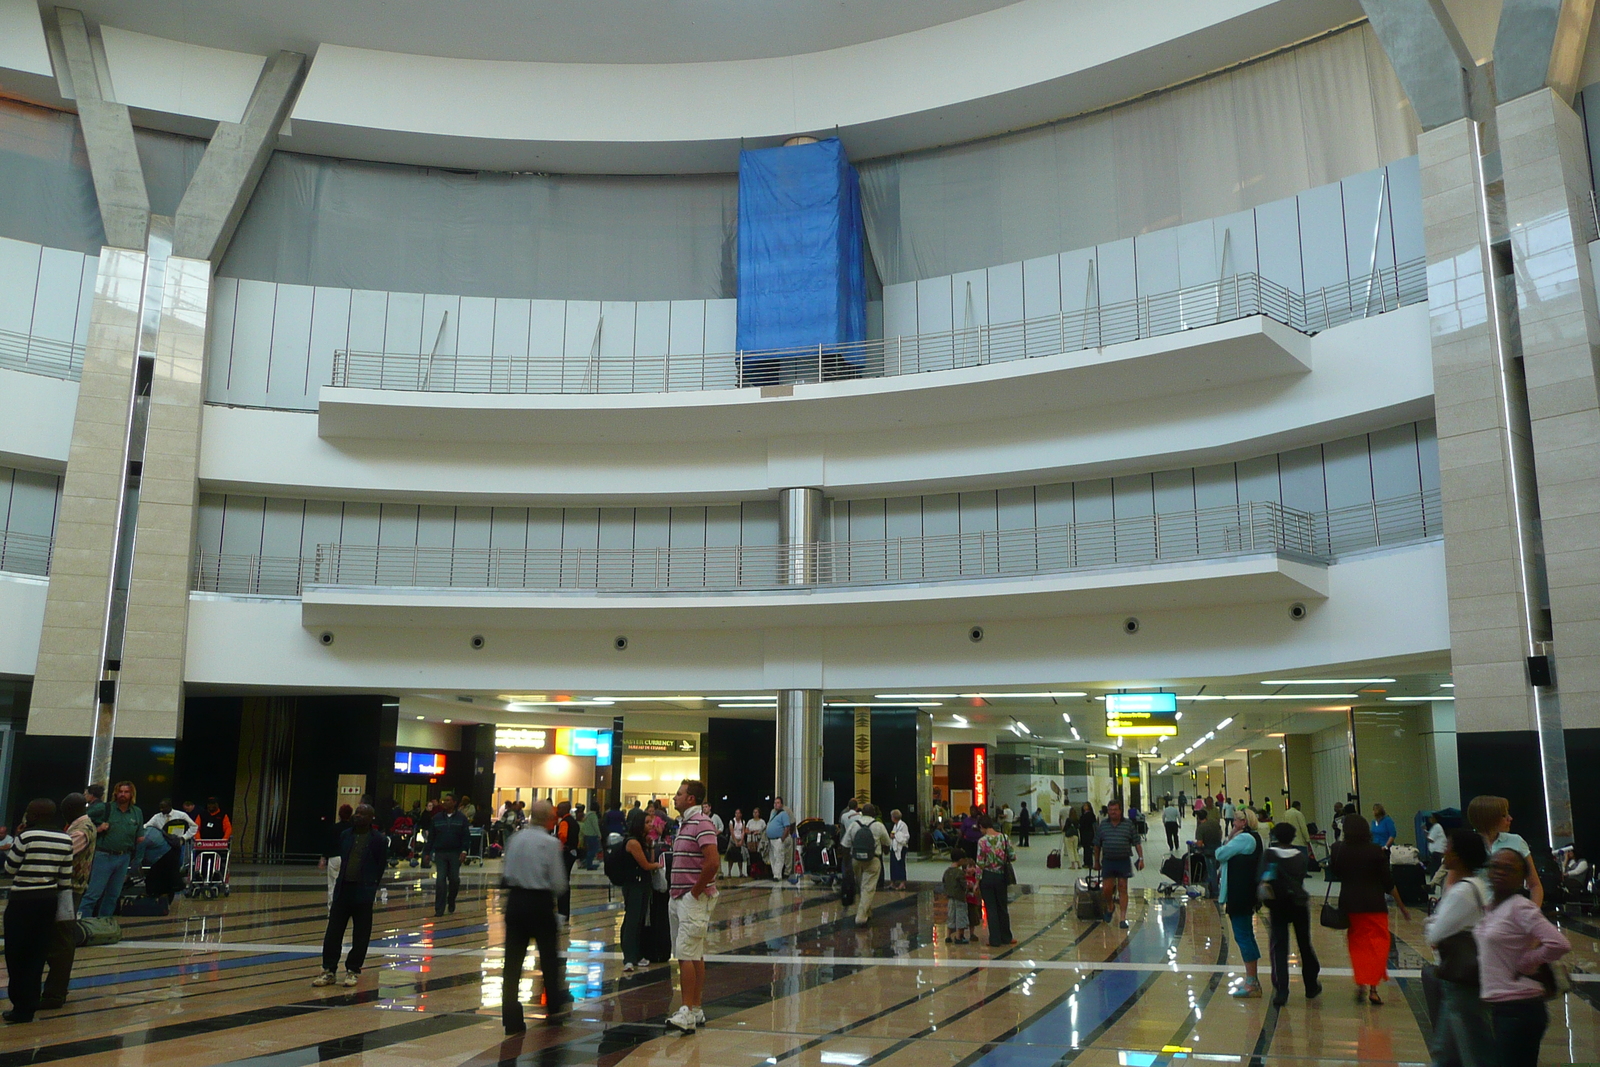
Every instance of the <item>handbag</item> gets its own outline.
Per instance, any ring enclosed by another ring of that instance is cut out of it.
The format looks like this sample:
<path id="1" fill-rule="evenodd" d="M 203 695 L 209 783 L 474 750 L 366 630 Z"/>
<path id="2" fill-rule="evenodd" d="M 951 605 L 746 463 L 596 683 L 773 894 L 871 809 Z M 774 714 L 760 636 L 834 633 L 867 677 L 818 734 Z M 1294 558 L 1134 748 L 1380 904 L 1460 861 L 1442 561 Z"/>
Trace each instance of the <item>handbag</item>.
<path id="1" fill-rule="evenodd" d="M 1559 999 L 1572 990 L 1571 967 L 1563 959 L 1542 964 L 1532 975 L 1544 986 L 1544 999 L 1549 1000 Z"/>
<path id="2" fill-rule="evenodd" d="M 1479 965 L 1475 938 L 1470 930 L 1464 930 L 1443 939 L 1436 946 L 1438 961 L 1437 973 L 1440 979 L 1456 983 L 1475 986 L 1479 984 Z"/>
<path id="3" fill-rule="evenodd" d="M 1347 930 L 1350 924 L 1348 916 L 1342 908 L 1342 903 L 1336 904 L 1330 902 L 1332 883 L 1330 882 L 1326 890 L 1324 903 L 1320 909 L 1319 922 L 1322 927 L 1338 930 Z"/>
<path id="4" fill-rule="evenodd" d="M 1017 885 L 1017 878 L 1014 866 L 1012 862 L 1008 860 L 1004 864 L 1005 881 L 1006 887 Z"/>
<path id="5" fill-rule="evenodd" d="M 652 888 L 654 892 L 665 893 L 669 891 L 668 874 L 666 866 L 661 865 L 650 872 Z"/>

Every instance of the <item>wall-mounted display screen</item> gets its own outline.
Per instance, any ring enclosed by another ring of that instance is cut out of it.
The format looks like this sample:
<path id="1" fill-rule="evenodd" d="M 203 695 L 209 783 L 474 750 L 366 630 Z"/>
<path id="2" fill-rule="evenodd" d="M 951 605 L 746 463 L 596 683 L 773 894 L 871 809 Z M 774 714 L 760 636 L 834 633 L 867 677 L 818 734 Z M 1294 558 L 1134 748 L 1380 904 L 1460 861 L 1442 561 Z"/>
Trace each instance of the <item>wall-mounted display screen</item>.
<path id="1" fill-rule="evenodd" d="M 1106 732 L 1109 737 L 1126 737 L 1174 736 L 1178 733 L 1176 695 L 1169 693 L 1124 693 L 1106 695 Z"/>
<path id="2" fill-rule="evenodd" d="M 608 729 L 561 728 L 556 731 L 556 754 L 595 758 L 597 767 L 610 766 L 612 761 L 612 731 Z"/>
<path id="3" fill-rule="evenodd" d="M 399 774 L 411 774 L 435 776 L 445 773 L 446 755 L 442 753 L 404 750 L 396 750 L 394 762 L 394 773 Z"/>

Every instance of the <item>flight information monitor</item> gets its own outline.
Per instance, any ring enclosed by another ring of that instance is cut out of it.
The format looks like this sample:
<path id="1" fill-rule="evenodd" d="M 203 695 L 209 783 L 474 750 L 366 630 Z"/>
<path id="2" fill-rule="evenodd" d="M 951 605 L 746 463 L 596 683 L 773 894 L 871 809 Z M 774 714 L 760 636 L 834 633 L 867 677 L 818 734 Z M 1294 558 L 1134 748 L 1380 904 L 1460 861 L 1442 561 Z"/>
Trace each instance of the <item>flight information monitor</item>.
<path id="1" fill-rule="evenodd" d="M 1106 728 L 1108 737 L 1147 737 L 1174 736 L 1178 733 L 1176 696 L 1170 693 L 1125 693 L 1106 695 Z"/>

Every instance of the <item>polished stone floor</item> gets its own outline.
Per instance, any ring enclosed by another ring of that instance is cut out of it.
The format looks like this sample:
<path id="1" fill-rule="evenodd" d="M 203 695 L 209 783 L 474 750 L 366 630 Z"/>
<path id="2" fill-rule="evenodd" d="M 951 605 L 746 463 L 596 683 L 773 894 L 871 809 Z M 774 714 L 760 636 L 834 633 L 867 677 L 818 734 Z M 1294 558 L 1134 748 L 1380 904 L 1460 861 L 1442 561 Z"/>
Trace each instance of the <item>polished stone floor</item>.
<path id="1" fill-rule="evenodd" d="M 1316 930 L 1328 992 L 1308 1003 L 1296 976 L 1288 1007 L 1226 996 L 1239 956 L 1213 903 L 1145 895 L 1135 903 L 1130 931 L 1074 918 L 1070 890 L 1044 886 L 1022 889 L 1012 906 L 1016 947 L 948 946 L 941 924 L 944 904 L 931 889 L 883 894 L 871 926 L 857 930 L 829 891 L 728 882 L 716 915 L 706 1001 L 708 1028 L 690 1037 L 667 1032 L 662 1021 L 676 1003 L 669 966 L 624 977 L 615 944 L 622 915 L 595 874 L 575 891 L 568 978 L 578 1009 L 565 1027 L 543 1026 L 532 1008 L 528 1033 L 506 1040 L 500 1029 L 501 927 L 494 866 L 468 868 L 459 912 L 436 921 L 426 872 L 399 870 L 378 913 L 373 956 L 357 989 L 312 989 L 324 914 L 322 879 L 307 868 L 239 869 L 231 898 L 178 902 L 168 918 L 127 920 L 121 945 L 80 951 L 68 1008 L 0 1031 L 0 1067 L 29 1064 L 295 1067 L 312 1063 L 465 1065 L 757 1067 L 820 1064 L 838 1067 L 1053 1067 L 1066 1064 L 1156 1067 L 1195 1061 L 1252 1065 L 1426 1063 L 1426 1016 L 1416 975 L 1418 923 L 1397 921 L 1393 980 L 1382 1008 L 1355 1004 L 1341 936 Z M 1600 983 L 1581 982 L 1552 1011 L 1541 1063 L 1600 1061 Z M 1580 968 L 1600 973 L 1600 924 L 1568 924 Z M 538 1000 L 539 980 L 527 979 L 525 1000 Z"/>

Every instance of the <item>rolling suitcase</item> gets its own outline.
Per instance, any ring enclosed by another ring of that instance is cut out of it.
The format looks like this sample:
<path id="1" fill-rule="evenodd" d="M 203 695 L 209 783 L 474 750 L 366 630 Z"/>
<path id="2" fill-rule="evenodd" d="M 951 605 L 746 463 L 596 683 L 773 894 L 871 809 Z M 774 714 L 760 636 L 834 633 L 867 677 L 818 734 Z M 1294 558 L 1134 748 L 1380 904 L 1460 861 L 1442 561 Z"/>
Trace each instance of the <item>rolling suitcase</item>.
<path id="1" fill-rule="evenodd" d="M 1060 869 L 1062 866 L 1062 852 L 1059 848 L 1051 851 L 1048 855 L 1046 864 L 1048 869 Z"/>
<path id="2" fill-rule="evenodd" d="M 1104 916 L 1104 903 L 1102 895 L 1102 882 L 1099 876 L 1091 875 L 1077 880 L 1075 891 L 1075 913 L 1078 920 L 1091 921 L 1098 921 Z"/>
<path id="3" fill-rule="evenodd" d="M 1172 855 L 1163 860 L 1160 867 L 1160 873 L 1167 880 L 1181 885 L 1186 881 L 1185 877 L 1188 866 L 1182 857 Z"/>

